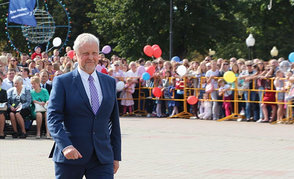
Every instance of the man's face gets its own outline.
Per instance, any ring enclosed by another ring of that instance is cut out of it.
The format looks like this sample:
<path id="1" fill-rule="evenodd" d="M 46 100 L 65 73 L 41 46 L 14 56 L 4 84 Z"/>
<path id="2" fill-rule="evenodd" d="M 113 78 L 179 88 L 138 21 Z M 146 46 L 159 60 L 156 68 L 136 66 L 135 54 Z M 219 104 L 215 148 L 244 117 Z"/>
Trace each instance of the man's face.
<path id="1" fill-rule="evenodd" d="M 41 54 L 41 48 L 39 47 L 35 49 L 37 50 L 35 52 L 39 54 L 40 52 Z"/>
<path id="2" fill-rule="evenodd" d="M 7 78 L 11 81 L 14 79 L 15 73 L 14 71 L 9 71 L 7 74 Z"/>
<path id="3" fill-rule="evenodd" d="M 134 71 L 135 72 L 137 68 L 136 65 L 137 64 L 132 64 L 131 67 L 132 71 Z"/>
<path id="4" fill-rule="evenodd" d="M 57 50 L 54 51 L 54 56 L 59 56 L 59 51 Z"/>
<path id="5" fill-rule="evenodd" d="M 77 51 L 77 59 L 79 66 L 81 69 L 89 74 L 93 73 L 98 63 L 99 59 L 99 48 L 96 42 L 87 42 L 83 44 L 82 44 Z"/>
<path id="6" fill-rule="evenodd" d="M 21 61 L 23 62 L 27 62 L 26 61 L 28 58 L 28 56 L 26 55 L 22 55 L 21 57 Z"/>
<path id="7" fill-rule="evenodd" d="M 24 78 L 28 76 L 27 71 L 26 72 L 23 68 L 21 71 L 22 78 L 23 76 Z"/>
<path id="8" fill-rule="evenodd" d="M 43 82 L 43 84 L 47 82 L 49 78 L 47 73 L 44 73 L 44 72 L 40 74 L 41 82 L 42 84 Z"/>

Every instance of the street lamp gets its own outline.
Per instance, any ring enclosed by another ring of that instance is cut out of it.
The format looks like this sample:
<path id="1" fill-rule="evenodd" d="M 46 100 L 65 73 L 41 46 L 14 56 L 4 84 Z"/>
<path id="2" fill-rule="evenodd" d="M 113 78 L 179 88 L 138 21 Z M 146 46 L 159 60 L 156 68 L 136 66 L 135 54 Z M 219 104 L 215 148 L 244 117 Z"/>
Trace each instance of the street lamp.
<path id="1" fill-rule="evenodd" d="M 216 52 L 213 50 L 209 49 L 209 53 L 208 51 L 209 56 L 212 56 L 210 57 L 214 56 Z"/>
<path id="2" fill-rule="evenodd" d="M 278 56 L 278 50 L 275 45 L 270 52 L 271 56 L 273 57 Z"/>
<path id="3" fill-rule="evenodd" d="M 249 34 L 249 35 L 246 40 L 246 44 L 249 50 L 249 59 L 252 60 L 253 56 L 252 52 L 252 48 L 255 44 L 255 40 L 252 34 Z"/>
<path id="4" fill-rule="evenodd" d="M 169 59 L 171 59 L 173 54 L 173 27 L 172 29 L 173 23 L 173 0 L 170 0 L 170 22 L 169 37 L 170 35 L 169 39 L 170 37 L 169 42 Z"/>

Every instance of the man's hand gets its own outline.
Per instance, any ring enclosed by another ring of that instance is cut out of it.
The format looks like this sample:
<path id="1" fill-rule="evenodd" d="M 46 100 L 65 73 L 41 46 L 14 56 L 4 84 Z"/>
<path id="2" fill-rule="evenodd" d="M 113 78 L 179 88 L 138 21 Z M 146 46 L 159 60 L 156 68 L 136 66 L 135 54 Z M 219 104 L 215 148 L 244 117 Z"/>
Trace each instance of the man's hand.
<path id="1" fill-rule="evenodd" d="M 63 151 L 63 155 L 67 158 L 66 159 L 70 160 L 70 159 L 74 160 L 77 159 L 82 158 L 82 156 L 77 149 L 72 146 L 70 146 L 64 149 L 66 150 Z"/>
<path id="2" fill-rule="evenodd" d="M 114 169 L 114 175 L 116 173 L 119 167 L 119 161 L 115 160 L 114 161 L 113 165 Z"/>

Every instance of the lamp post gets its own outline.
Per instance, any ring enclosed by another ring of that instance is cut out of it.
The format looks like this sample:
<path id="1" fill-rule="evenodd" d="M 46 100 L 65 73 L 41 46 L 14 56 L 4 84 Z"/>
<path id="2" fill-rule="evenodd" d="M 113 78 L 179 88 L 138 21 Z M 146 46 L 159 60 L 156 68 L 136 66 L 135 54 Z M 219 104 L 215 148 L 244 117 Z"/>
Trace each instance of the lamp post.
<path id="1" fill-rule="evenodd" d="M 216 52 L 213 50 L 209 49 L 209 52 L 208 53 L 210 57 L 214 56 Z"/>
<path id="2" fill-rule="evenodd" d="M 173 51 L 173 33 L 172 29 L 173 21 L 173 0 L 170 0 L 170 27 L 169 32 L 170 36 L 169 47 L 169 59 L 173 58 L 172 57 Z"/>
<path id="3" fill-rule="evenodd" d="M 249 34 L 249 35 L 246 40 L 246 44 L 249 50 L 249 59 L 252 60 L 253 58 L 252 49 L 255 44 L 255 40 L 252 34 Z"/>
<path id="4" fill-rule="evenodd" d="M 270 52 L 271 56 L 274 57 L 278 56 L 278 50 L 275 45 Z"/>

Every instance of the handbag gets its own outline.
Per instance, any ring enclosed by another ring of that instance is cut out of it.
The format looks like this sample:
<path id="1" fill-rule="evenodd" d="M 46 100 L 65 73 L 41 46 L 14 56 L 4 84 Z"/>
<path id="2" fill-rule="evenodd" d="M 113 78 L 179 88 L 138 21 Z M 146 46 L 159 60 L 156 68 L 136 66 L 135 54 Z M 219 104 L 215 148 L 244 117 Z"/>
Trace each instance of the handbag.
<path id="1" fill-rule="evenodd" d="M 35 112 L 46 112 L 47 110 L 45 107 L 39 104 L 35 103 Z"/>
<path id="2" fill-rule="evenodd" d="M 206 85 L 205 90 L 206 93 L 210 93 L 213 92 L 214 88 L 214 85 L 211 83 L 210 83 Z"/>
<path id="3" fill-rule="evenodd" d="M 4 103 L 0 103 L 0 111 L 7 111 L 7 103 L 6 102 Z"/>

